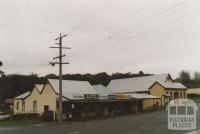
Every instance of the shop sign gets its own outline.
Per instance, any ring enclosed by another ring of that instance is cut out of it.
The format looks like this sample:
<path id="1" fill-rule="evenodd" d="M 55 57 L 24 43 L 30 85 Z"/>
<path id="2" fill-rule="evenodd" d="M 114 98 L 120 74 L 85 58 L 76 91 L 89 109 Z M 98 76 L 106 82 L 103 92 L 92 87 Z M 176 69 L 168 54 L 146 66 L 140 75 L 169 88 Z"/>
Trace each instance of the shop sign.
<path id="1" fill-rule="evenodd" d="M 84 96 L 85 100 L 97 100 L 98 99 L 98 95 L 96 94 L 85 94 Z"/>
<path id="2" fill-rule="evenodd" d="M 102 100 L 104 99 L 108 99 L 108 96 L 106 95 L 99 95 L 98 98 Z"/>
<path id="3" fill-rule="evenodd" d="M 73 95 L 73 99 L 78 100 L 84 99 L 84 96 L 82 95 Z"/>
<path id="4" fill-rule="evenodd" d="M 117 99 L 121 100 L 125 98 L 124 95 L 125 94 L 120 93 L 118 94 L 116 94 L 116 99 Z"/>

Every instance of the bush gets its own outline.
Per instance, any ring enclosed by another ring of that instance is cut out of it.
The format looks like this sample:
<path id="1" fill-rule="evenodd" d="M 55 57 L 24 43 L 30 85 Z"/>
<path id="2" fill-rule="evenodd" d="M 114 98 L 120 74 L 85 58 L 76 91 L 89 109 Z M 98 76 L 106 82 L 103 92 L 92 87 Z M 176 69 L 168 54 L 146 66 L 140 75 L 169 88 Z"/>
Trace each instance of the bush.
<path id="1" fill-rule="evenodd" d="M 12 119 L 15 120 L 25 120 L 27 115 L 28 114 L 17 114 L 13 116 Z"/>
<path id="2" fill-rule="evenodd" d="M 35 113 L 30 113 L 32 114 L 27 114 L 27 119 L 31 119 L 31 120 L 35 119 L 39 119 L 39 114 Z"/>
<path id="3" fill-rule="evenodd" d="M 42 121 L 54 121 L 54 115 L 53 111 L 47 111 L 49 112 L 44 112 L 41 117 Z"/>
<path id="4" fill-rule="evenodd" d="M 38 119 L 39 118 L 39 114 L 35 113 L 27 113 L 29 114 L 24 113 L 22 114 L 17 114 L 12 117 L 13 120 L 31 120 Z"/>

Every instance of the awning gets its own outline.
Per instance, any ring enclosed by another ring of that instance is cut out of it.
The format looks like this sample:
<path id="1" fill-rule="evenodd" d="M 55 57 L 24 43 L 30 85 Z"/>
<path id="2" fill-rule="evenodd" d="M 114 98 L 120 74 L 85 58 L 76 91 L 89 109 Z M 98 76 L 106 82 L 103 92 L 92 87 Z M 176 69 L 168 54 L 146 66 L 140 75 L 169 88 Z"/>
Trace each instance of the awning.
<path id="1" fill-rule="evenodd" d="M 130 94 L 126 94 L 128 95 L 133 99 L 159 99 L 161 98 L 156 96 L 145 94 L 132 93 Z"/>

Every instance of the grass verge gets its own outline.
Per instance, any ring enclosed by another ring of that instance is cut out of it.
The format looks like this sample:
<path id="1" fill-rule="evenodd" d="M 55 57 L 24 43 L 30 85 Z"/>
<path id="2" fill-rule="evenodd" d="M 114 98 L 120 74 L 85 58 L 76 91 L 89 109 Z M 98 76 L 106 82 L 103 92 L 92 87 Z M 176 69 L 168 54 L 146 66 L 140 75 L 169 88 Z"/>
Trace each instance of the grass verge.
<path id="1" fill-rule="evenodd" d="M 0 121 L 0 127 L 6 127 L 21 126 L 27 126 L 36 124 L 41 123 L 40 121 L 36 120 L 2 120 L 4 121 Z"/>

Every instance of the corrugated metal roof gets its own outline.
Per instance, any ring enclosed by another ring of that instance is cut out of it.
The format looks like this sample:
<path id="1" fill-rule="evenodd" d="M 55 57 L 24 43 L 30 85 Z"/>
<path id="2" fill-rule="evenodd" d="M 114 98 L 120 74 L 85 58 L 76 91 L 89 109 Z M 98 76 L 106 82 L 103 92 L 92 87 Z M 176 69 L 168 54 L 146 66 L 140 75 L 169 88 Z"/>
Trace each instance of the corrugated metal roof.
<path id="1" fill-rule="evenodd" d="M 159 82 L 160 84 L 166 88 L 180 89 L 186 89 L 186 87 L 180 83 L 176 83 L 166 82 Z"/>
<path id="2" fill-rule="evenodd" d="M 131 98 L 136 99 L 159 99 L 159 97 L 147 94 L 142 94 L 134 93 L 130 93 L 132 94 L 128 94 Z"/>
<path id="3" fill-rule="evenodd" d="M 17 99 L 23 99 L 30 95 L 31 92 L 29 91 L 27 92 L 26 92 L 14 98 Z"/>
<path id="4" fill-rule="evenodd" d="M 43 84 L 35 84 L 35 86 L 38 90 L 41 94 L 41 92 L 44 86 Z"/>
<path id="5" fill-rule="evenodd" d="M 158 81 L 165 81 L 168 75 L 169 74 L 158 74 L 156 75 L 146 76 L 140 77 L 128 78 L 124 79 L 120 79 L 112 80 L 107 87 L 107 88 L 110 93 L 123 92 L 135 92 L 144 91 L 148 91 L 149 86 L 150 86 L 156 82 L 156 81 L 160 82 Z"/>
<path id="6" fill-rule="evenodd" d="M 105 86 L 104 86 L 100 84 L 96 85 L 92 85 L 95 90 L 96 90 L 98 94 L 107 94 L 108 92 Z"/>
<path id="7" fill-rule="evenodd" d="M 77 96 L 77 99 L 82 99 L 85 93 L 86 94 L 97 94 L 96 90 L 92 87 L 88 81 L 83 81 L 67 80 L 63 80 L 62 83 L 63 89 L 62 87 L 63 96 L 69 99 L 75 99 Z M 48 79 L 49 82 L 52 86 L 56 93 L 59 93 L 59 80 L 55 79 Z M 75 95 L 76 97 L 74 97 Z"/>

